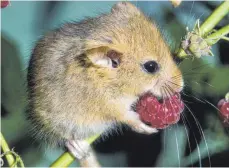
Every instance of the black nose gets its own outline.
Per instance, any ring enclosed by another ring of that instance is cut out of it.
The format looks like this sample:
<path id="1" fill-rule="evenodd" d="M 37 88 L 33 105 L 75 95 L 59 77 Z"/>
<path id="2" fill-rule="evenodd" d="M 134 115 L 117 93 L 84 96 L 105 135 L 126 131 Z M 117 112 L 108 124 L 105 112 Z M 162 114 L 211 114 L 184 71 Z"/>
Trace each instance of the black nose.
<path id="1" fill-rule="evenodd" d="M 143 66 L 145 71 L 149 73 L 153 73 L 152 74 L 157 72 L 160 68 L 157 62 L 155 61 L 149 61 L 143 64 Z"/>

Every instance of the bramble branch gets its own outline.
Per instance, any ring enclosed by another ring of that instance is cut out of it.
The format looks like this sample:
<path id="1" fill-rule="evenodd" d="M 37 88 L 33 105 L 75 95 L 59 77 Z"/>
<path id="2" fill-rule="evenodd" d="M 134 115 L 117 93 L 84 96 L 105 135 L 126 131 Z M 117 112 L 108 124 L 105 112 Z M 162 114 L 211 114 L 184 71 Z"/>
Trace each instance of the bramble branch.
<path id="1" fill-rule="evenodd" d="M 5 156 L 8 163 L 9 167 L 17 167 L 18 163 L 20 166 L 20 167 L 24 167 L 24 164 L 22 160 L 18 154 L 12 150 L 10 150 L 8 145 L 3 135 L 1 134 L 3 133 L 0 133 L 1 143 L 1 147 L 3 151 L 3 154 L 1 156 L 1 160 L 4 155 Z M 1 161 L 2 163 L 3 164 L 4 164 L 2 159 Z M 0 165 L 2 166 L 4 165 Z"/>
<path id="2" fill-rule="evenodd" d="M 210 46 L 211 46 L 216 43 L 221 39 L 228 40 L 228 38 L 224 36 L 229 33 L 229 25 L 226 26 L 217 31 L 212 29 L 229 13 L 229 1 L 224 1 L 220 6 L 216 8 L 213 12 L 203 23 L 200 27 L 195 27 L 193 31 L 187 33 L 190 33 L 192 39 L 192 35 L 195 36 L 199 36 L 199 37 L 195 43 L 197 43 L 197 41 L 201 41 L 202 44 L 203 40 L 208 46 L 205 47 L 209 47 L 209 51 L 206 53 L 211 53 L 210 50 Z M 185 58 L 191 54 L 187 52 L 187 50 L 182 47 L 182 44 L 181 47 L 176 55 L 180 58 Z M 214 34 L 209 32 L 213 32 L 214 30 Z M 192 53 L 191 55 L 195 55 L 194 56 L 196 55 Z M 195 44 L 198 45 L 200 44 Z"/>
<path id="3" fill-rule="evenodd" d="M 66 167 L 70 166 L 75 159 L 75 157 L 68 152 L 66 152 L 60 156 L 55 162 L 50 165 L 50 167 Z M 96 135 L 87 139 L 87 142 L 90 144 L 94 142 L 100 135 L 98 135 L 100 134 Z"/>

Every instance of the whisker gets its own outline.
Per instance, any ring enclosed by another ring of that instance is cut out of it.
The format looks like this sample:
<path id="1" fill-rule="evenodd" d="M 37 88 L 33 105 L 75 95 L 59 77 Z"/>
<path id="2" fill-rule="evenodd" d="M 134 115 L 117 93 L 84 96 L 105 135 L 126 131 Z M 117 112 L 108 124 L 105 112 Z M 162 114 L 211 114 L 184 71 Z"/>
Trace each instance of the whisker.
<path id="1" fill-rule="evenodd" d="M 211 165 L 210 154 L 209 155 L 209 150 L 205 135 L 204 134 L 203 130 L 199 122 L 192 112 L 186 104 L 184 103 L 185 106 L 188 110 L 192 116 L 197 126 L 201 136 L 203 139 L 205 143 L 207 150 L 208 157 L 209 161 L 210 166 Z M 166 84 L 164 84 L 168 87 L 164 88 L 167 90 L 167 89 L 171 90 L 169 91 L 172 92 L 174 91 L 172 87 L 171 89 L 171 86 L 170 86 Z M 205 103 L 205 102 L 194 96 L 191 96 L 194 98 L 199 101 L 203 103 Z M 199 161 L 201 162 L 200 156 L 199 157 Z M 212 106 L 216 108 L 214 105 Z M 197 152 L 200 154 L 199 151 Z M 184 94 L 186 95 L 185 92 Z M 210 101 L 209 103 L 211 104 Z M 174 84 L 173 82 L 172 84 Z M 173 109 L 173 106 L 171 105 L 172 106 Z M 170 103 L 171 104 L 171 101 Z"/>
<path id="2" fill-rule="evenodd" d="M 185 106 L 188 110 L 192 116 L 196 123 L 202 138 L 203 138 L 206 145 L 208 156 L 210 166 L 211 168 L 211 162 L 210 157 L 209 150 L 205 136 L 203 131 L 199 122 L 194 115 L 188 106 L 184 103 Z"/>
<path id="3" fill-rule="evenodd" d="M 191 131 L 194 138 L 195 142 L 197 146 L 197 149 L 199 161 L 200 168 L 202 164 L 201 161 L 201 157 L 200 152 L 199 145 L 196 138 L 195 134 Z M 187 118 L 184 114 L 183 112 L 183 116 L 184 118 L 187 122 L 190 128 L 192 128 L 190 123 L 189 122 Z M 191 156 L 191 158 L 192 158 L 192 157 Z"/>
<path id="4" fill-rule="evenodd" d="M 174 89 L 170 88 L 172 87 L 168 85 L 167 86 L 171 91 L 171 92 L 175 93 Z M 186 100 L 182 100 L 185 102 L 189 103 L 193 103 L 194 102 L 190 102 Z M 181 93 L 184 93 L 182 90 Z"/>
<path id="5" fill-rule="evenodd" d="M 206 63 L 208 64 L 203 64 L 199 66 L 197 66 L 188 70 L 185 70 L 188 72 L 184 72 L 180 75 L 176 75 L 178 76 L 187 75 L 185 74 L 190 73 L 191 70 L 191 73 L 198 74 L 207 74 L 205 73 L 198 73 L 195 71 L 193 70 L 199 70 L 201 68 L 205 67 L 209 65 L 211 65 L 211 63 Z M 180 65 L 182 62 L 178 65 L 180 66 Z M 173 78 L 175 77 L 177 76 L 173 76 Z"/>
<path id="6" fill-rule="evenodd" d="M 180 168 L 181 163 L 180 158 L 179 147 L 177 139 L 177 134 L 175 129 L 175 131 L 176 143 L 178 155 L 179 166 Z M 165 87 L 165 88 L 168 92 L 169 96 L 172 96 L 170 93 L 168 86 L 165 84 L 167 87 Z M 171 102 L 171 100 L 169 100 L 169 102 L 174 112 L 175 112 L 175 110 Z M 176 125 L 178 128 L 177 124 Z M 167 89 L 168 89 L 169 90 L 167 90 Z"/>
<path id="7" fill-rule="evenodd" d="M 177 137 L 177 132 L 175 128 L 175 133 L 176 143 L 178 156 L 179 166 L 180 168 L 181 163 L 180 159 L 179 148 Z M 176 123 L 177 129 L 178 127 Z"/>
<path id="8" fill-rule="evenodd" d="M 192 3 L 192 4 L 188 17 L 190 17 L 194 4 L 194 0 Z M 188 26 L 187 23 L 188 25 L 188 20 L 190 19 L 187 18 L 185 26 L 187 27 Z"/>
<path id="9" fill-rule="evenodd" d="M 203 100 L 206 102 L 217 110 L 217 112 L 219 112 L 221 111 L 217 108 L 219 107 L 217 107 L 205 99 Z"/>
<path id="10" fill-rule="evenodd" d="M 188 142 L 189 150 L 189 154 L 191 154 L 191 147 L 189 135 L 188 130 L 188 128 L 186 124 L 185 120 L 183 116 L 185 114 L 181 113 L 181 119 L 183 123 L 185 130 Z M 191 160 L 192 166 L 193 168 L 193 164 L 192 157 L 191 155 Z"/>
<path id="11" fill-rule="evenodd" d="M 210 86 L 210 87 L 215 88 L 214 86 L 207 82 L 203 81 L 203 83 L 205 83 Z"/>
<path id="12" fill-rule="evenodd" d="M 208 85 L 209 86 L 213 88 L 216 88 L 214 86 L 207 82 L 203 81 L 198 81 Z M 200 85 L 201 84 L 196 81 L 190 81 L 193 83 Z"/>
<path id="13" fill-rule="evenodd" d="M 198 128 L 202 138 L 203 138 L 204 141 L 206 145 L 208 155 L 209 161 L 210 166 L 211 164 L 210 156 L 208 146 L 206 139 L 206 138 L 199 122 L 196 118 L 192 112 L 187 106 L 188 105 L 184 104 L 185 106 L 188 110 L 192 116 L 197 125 Z M 173 90 L 169 85 L 165 84 L 167 86 L 165 87 L 164 88 L 167 96 L 167 91 L 170 96 L 172 91 L 173 93 Z M 197 146 L 197 148 L 199 156 L 199 162 L 201 166 L 201 161 L 200 157 L 201 158 L 198 144 L 196 140 L 196 137 L 195 139 Z M 202 102 L 202 103 L 206 103 L 202 101 L 194 96 L 193 96 L 194 98 Z M 173 106 L 171 105 L 172 106 L 173 110 L 174 110 Z M 171 102 L 169 103 L 171 104 Z M 179 153 L 178 154 L 179 156 Z"/>
<path id="14" fill-rule="evenodd" d="M 177 86 L 182 87 L 181 85 L 175 83 L 168 80 L 166 81 Z M 189 103 L 193 103 L 195 102 L 190 102 L 186 100 L 182 100 L 185 102 Z M 184 95 L 186 95 L 184 92 L 184 91 L 179 92 Z M 170 89 L 172 89 L 174 91 L 170 86 L 169 85 Z M 184 87 L 186 85 L 185 83 Z M 192 96 L 187 96 L 190 97 Z"/>
<path id="15" fill-rule="evenodd" d="M 167 93 L 167 97 L 171 97 L 172 95 L 172 94 L 169 89 L 167 84 L 164 84 L 167 86 L 165 88 L 168 94 Z"/>
<path id="16" fill-rule="evenodd" d="M 205 99 L 204 100 L 204 101 L 218 111 L 217 112 L 217 113 L 220 118 L 221 116 L 221 114 L 219 113 L 221 113 L 218 107 L 213 104 Z"/>
<path id="17" fill-rule="evenodd" d="M 166 97 L 169 97 L 168 93 L 167 95 L 166 87 L 162 86 L 163 90 L 163 92 L 164 92 Z M 163 101 L 163 106 L 164 108 L 165 105 L 165 101 Z M 164 95 L 163 97 L 163 100 L 165 99 Z"/>
<path id="18" fill-rule="evenodd" d="M 199 69 L 208 65 L 211 65 L 213 63 L 206 63 L 208 64 L 203 64 L 199 66 L 195 67 L 189 70 L 194 70 Z"/>
<path id="19" fill-rule="evenodd" d="M 200 85 L 200 83 L 203 83 L 208 85 L 209 86 L 214 88 L 214 86 L 207 82 L 203 81 L 198 81 L 200 82 L 194 81 L 189 81 L 195 84 Z"/>
<path id="20" fill-rule="evenodd" d="M 207 73 L 203 73 L 191 72 L 193 73 L 188 72 L 184 74 L 182 74 L 176 75 L 170 78 L 172 79 L 176 79 L 180 77 L 185 77 L 189 75 L 198 75 L 209 74 Z"/>
<path id="21" fill-rule="evenodd" d="M 182 87 L 182 86 L 173 82 L 169 80 L 166 81 L 172 84 L 177 86 Z"/>
<path id="22" fill-rule="evenodd" d="M 175 80 L 176 79 L 190 77 L 188 78 L 192 79 L 192 74 L 193 76 L 197 75 L 201 75 L 208 74 L 207 72 L 197 72 L 193 70 L 197 70 L 201 68 L 206 67 L 206 66 L 212 64 L 210 63 L 206 63 L 208 64 L 204 64 L 190 69 L 186 71 L 188 72 L 183 72 L 182 74 L 173 76 L 173 77 L 170 78 Z M 207 84 L 212 87 L 213 87 L 212 85 L 206 82 L 202 82 L 206 84 Z M 173 84 L 177 85 L 174 83 L 173 83 Z"/>
<path id="23" fill-rule="evenodd" d="M 202 99 L 200 102 L 206 104 L 208 104 L 215 109 L 216 109 L 217 113 L 217 114 L 219 117 L 220 119 L 221 115 L 220 113 L 221 113 L 218 107 L 213 104 L 207 100 L 203 98 Z M 194 99 L 198 100 L 198 98 L 192 95 L 188 96 L 188 95 L 185 96 L 196 98 Z M 183 94 L 184 94 L 184 93 L 183 92 Z M 200 101 L 200 98 L 199 99 Z"/>
<path id="24" fill-rule="evenodd" d="M 203 12 L 202 13 L 199 17 L 199 20 L 201 20 L 201 17 L 207 12 L 205 11 Z"/>
<path id="25" fill-rule="evenodd" d="M 194 104 L 194 102 L 186 101 L 188 100 L 182 100 L 185 102 L 190 104 Z"/>
<path id="26" fill-rule="evenodd" d="M 165 147 L 166 147 L 165 143 L 166 144 L 165 140 L 166 142 L 166 133 L 167 133 L 166 129 L 164 129 L 165 135 L 164 133 L 164 138 L 163 142 L 164 154 L 166 149 Z M 165 165 L 165 163 L 162 164 Z M 164 158 L 163 161 L 164 163 Z"/>
<path id="27" fill-rule="evenodd" d="M 221 113 L 218 107 L 213 104 L 207 100 L 203 98 L 202 97 L 202 101 L 201 99 L 196 97 L 192 95 L 188 96 L 186 93 L 186 96 L 196 98 L 194 99 L 198 100 L 203 103 L 206 104 L 206 103 L 213 107 L 213 108 L 217 110 L 218 113 Z M 183 92 L 183 94 L 184 94 L 184 93 Z"/>
<path id="28" fill-rule="evenodd" d="M 179 147 L 178 145 L 176 132 L 175 130 L 176 142 L 178 154 L 179 166 L 180 168 L 181 163 L 180 162 L 180 158 L 179 149 L 178 151 Z M 169 85 L 165 84 L 167 87 L 164 89 L 168 89 L 167 90 L 170 96 L 171 97 L 174 91 Z M 175 110 L 172 103 L 171 104 L 171 100 L 169 100 L 169 102 L 174 112 L 175 112 Z M 187 138 L 188 136 L 188 142 L 189 140 L 189 139 L 188 135 L 187 130 L 186 130 Z M 176 103 L 176 104 L 178 107 L 180 106 Z M 189 141 L 189 145 L 190 147 L 190 143 Z M 186 129 L 186 127 L 184 128 Z M 176 125 L 177 127 L 177 124 Z"/>
<path id="29" fill-rule="evenodd" d="M 164 152 L 165 154 L 165 149 L 166 145 L 165 147 L 166 141 L 165 143 L 166 135 L 166 129 L 164 129 L 164 133 L 165 131 L 164 135 L 163 146 L 164 150 L 163 148 Z M 161 90 L 160 88 L 160 90 L 162 94 L 162 98 L 164 99 L 164 90 L 163 86 Z M 158 110 L 159 112 L 159 107 Z M 162 164 L 165 165 L 164 163 Z M 162 161 L 164 162 L 164 160 Z M 163 91 L 163 92 L 162 93 L 162 91 Z"/>
<path id="30" fill-rule="evenodd" d="M 189 97 L 193 98 L 202 103 L 207 104 L 199 98 L 195 97 L 196 96 L 190 95 L 190 96 L 186 94 L 182 91 L 182 94 L 188 97 Z"/>
<path id="31" fill-rule="evenodd" d="M 207 145 L 207 149 L 209 160 L 210 160 L 209 152 L 207 144 L 206 139 L 204 135 L 204 133 L 201 127 L 201 126 L 198 121 L 194 115 L 191 111 L 185 104 L 185 103 L 183 104 L 187 107 L 185 108 L 188 108 L 188 110 L 190 110 L 190 112 L 192 115 L 196 123 L 198 128 L 201 135 L 201 137 L 203 137 L 205 141 L 206 147 Z M 170 86 L 169 90 L 170 89 L 172 93 L 173 91 L 173 90 Z M 201 165 L 201 160 L 199 155 L 199 160 Z M 170 101 L 170 103 L 172 107 L 173 108 L 172 104 L 171 103 Z M 175 102 L 178 107 L 179 107 L 177 103 Z M 201 154 L 199 152 L 198 150 L 198 154 Z M 196 144 L 197 142 L 195 138 Z"/>

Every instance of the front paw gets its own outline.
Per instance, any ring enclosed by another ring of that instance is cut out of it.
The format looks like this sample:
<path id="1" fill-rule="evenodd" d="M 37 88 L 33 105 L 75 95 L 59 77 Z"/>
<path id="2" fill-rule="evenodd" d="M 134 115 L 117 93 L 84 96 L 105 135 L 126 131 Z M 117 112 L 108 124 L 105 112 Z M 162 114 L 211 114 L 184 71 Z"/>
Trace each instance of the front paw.
<path id="1" fill-rule="evenodd" d="M 139 133 L 150 134 L 158 132 L 159 131 L 155 128 L 153 128 L 149 126 L 142 122 L 140 118 L 138 113 L 131 111 L 129 111 L 125 117 L 126 119 L 126 123 L 135 131 Z"/>
<path id="2" fill-rule="evenodd" d="M 153 128 L 147 125 L 142 122 L 139 122 L 137 123 L 133 125 L 132 124 L 132 129 L 137 132 L 139 133 L 148 134 L 156 133 L 159 131 L 155 128 Z"/>
<path id="3" fill-rule="evenodd" d="M 79 160 L 84 159 L 89 157 L 91 153 L 91 148 L 89 144 L 85 141 L 83 140 L 67 140 L 65 144 L 68 149 L 73 156 Z"/>

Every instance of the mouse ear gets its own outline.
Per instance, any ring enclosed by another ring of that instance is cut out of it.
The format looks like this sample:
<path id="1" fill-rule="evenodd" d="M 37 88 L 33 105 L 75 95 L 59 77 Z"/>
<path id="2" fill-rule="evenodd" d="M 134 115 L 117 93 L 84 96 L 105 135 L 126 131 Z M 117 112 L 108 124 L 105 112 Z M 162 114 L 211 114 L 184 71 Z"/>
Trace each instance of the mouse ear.
<path id="1" fill-rule="evenodd" d="M 119 2 L 117 3 L 112 7 L 111 12 L 114 13 L 120 12 L 126 15 L 127 14 L 136 14 L 134 15 L 138 14 L 139 15 L 141 13 L 139 9 L 138 11 L 138 8 L 131 3 L 129 2 Z"/>
<path id="2" fill-rule="evenodd" d="M 86 54 L 89 59 L 93 64 L 101 67 L 112 68 L 116 68 L 120 65 L 121 61 L 121 53 L 107 47 L 99 47 L 97 48 L 96 48 L 86 51 Z"/>

